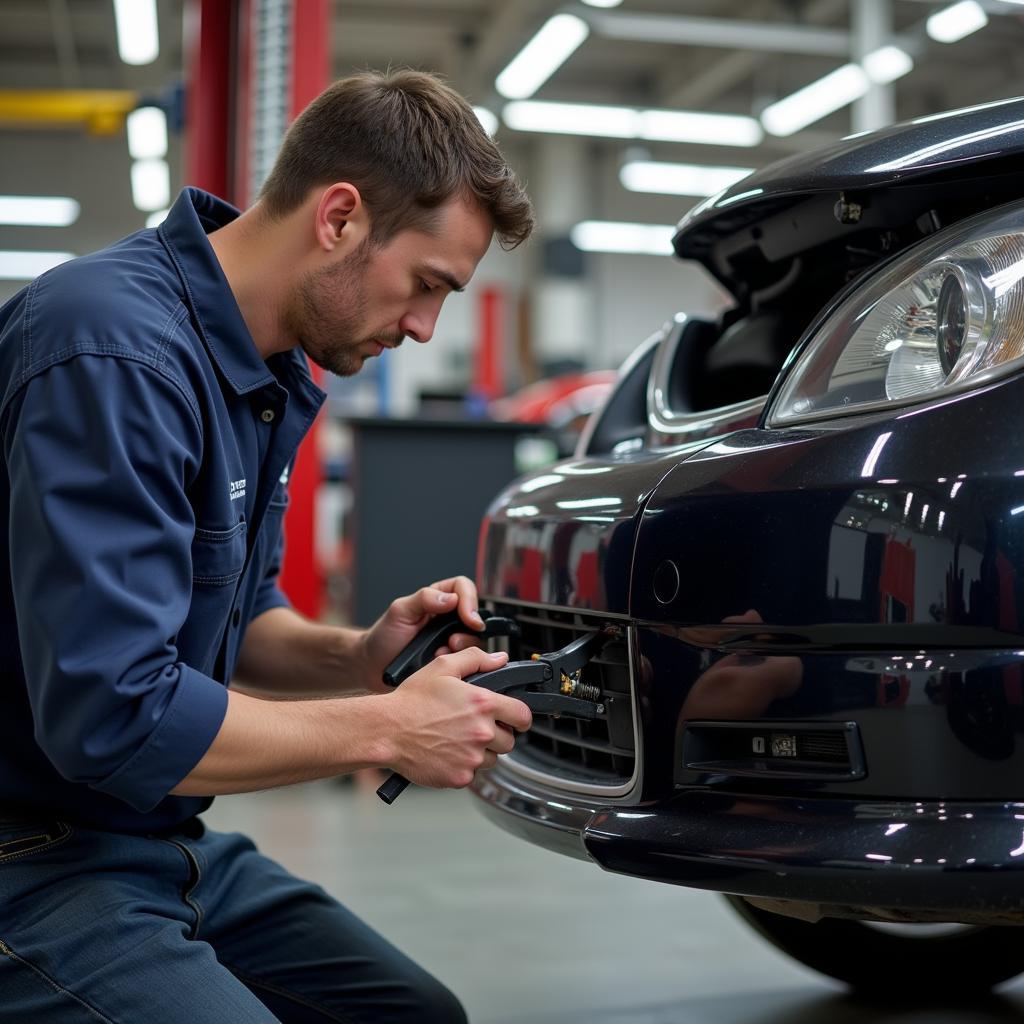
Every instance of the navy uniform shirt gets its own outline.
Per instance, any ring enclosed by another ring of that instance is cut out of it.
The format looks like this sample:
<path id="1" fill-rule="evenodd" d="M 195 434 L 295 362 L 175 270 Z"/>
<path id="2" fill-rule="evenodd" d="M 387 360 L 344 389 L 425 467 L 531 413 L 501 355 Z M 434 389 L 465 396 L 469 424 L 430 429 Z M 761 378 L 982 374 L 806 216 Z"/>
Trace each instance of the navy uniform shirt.
<path id="1" fill-rule="evenodd" d="M 207 807 L 210 799 L 167 796 L 201 759 L 217 733 L 226 711 L 227 687 L 248 622 L 285 600 L 276 586 L 288 467 L 324 399 L 298 349 L 261 359 L 205 234 L 236 218 L 237 210 L 197 189 L 183 191 L 163 224 L 45 273 L 0 309 L 0 438 L 4 471 L 0 476 L 0 733 L 0 806 L 11 805 L 95 827 L 144 833 L 177 824 Z"/>

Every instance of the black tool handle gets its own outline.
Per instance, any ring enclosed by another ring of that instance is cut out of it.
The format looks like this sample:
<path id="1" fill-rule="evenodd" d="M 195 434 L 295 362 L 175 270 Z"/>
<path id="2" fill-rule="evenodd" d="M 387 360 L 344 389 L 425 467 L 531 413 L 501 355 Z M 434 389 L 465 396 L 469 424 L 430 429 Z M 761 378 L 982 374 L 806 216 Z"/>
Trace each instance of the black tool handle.
<path id="1" fill-rule="evenodd" d="M 466 682 L 487 688 L 491 688 L 488 684 L 500 675 L 505 685 L 516 685 L 521 679 L 522 684 L 538 682 L 545 670 L 550 676 L 550 667 L 541 662 L 534 661 L 511 662 L 496 672 L 480 672 L 466 678 Z M 393 772 L 377 791 L 378 796 L 389 805 L 400 795 L 410 783 L 401 773 Z"/>
<path id="2" fill-rule="evenodd" d="M 445 645 L 450 637 L 458 632 L 475 633 L 483 637 L 518 635 L 519 625 L 513 620 L 494 615 L 485 608 L 478 611 L 484 623 L 484 630 L 474 632 L 462 620 L 457 611 L 432 619 L 386 668 L 382 677 L 386 684 L 393 687 L 397 686 L 406 678 L 433 659 L 433 652 L 439 647 Z M 378 796 L 389 805 L 402 793 L 410 782 L 395 771 L 377 790 Z M 479 673 L 467 681 L 475 682 L 487 673 Z"/>
<path id="3" fill-rule="evenodd" d="M 393 772 L 381 786 L 377 790 L 377 794 L 386 804 L 390 805 L 406 788 L 410 784 L 409 780 L 399 773 Z"/>
<path id="4" fill-rule="evenodd" d="M 434 651 L 445 645 L 451 636 L 459 632 L 471 633 L 476 632 L 464 623 L 456 611 L 431 620 L 395 658 L 387 667 L 382 675 L 386 685 L 394 687 L 398 685 L 408 676 L 432 660 Z M 479 613 L 484 621 L 486 635 L 486 626 L 490 613 L 484 608 Z"/>
<path id="5" fill-rule="evenodd" d="M 558 716 L 563 714 L 577 719 L 594 720 L 604 717 L 604 706 L 595 703 L 559 694 L 543 693 L 525 693 L 518 696 L 534 712 Z M 393 772 L 377 791 L 378 796 L 389 805 L 402 793 L 409 784 L 409 780 L 397 772 Z M 484 677 L 492 673 L 480 673 L 475 676 L 466 678 L 467 682 L 487 686 Z M 531 663 L 520 663 L 525 666 Z"/>

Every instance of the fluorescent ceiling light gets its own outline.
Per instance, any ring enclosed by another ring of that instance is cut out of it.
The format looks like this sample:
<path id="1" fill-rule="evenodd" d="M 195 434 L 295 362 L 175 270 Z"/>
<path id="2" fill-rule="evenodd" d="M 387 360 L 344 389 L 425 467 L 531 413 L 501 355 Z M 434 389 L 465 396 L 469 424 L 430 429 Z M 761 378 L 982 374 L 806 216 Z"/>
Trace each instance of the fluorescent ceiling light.
<path id="1" fill-rule="evenodd" d="M 623 186 L 631 191 L 702 197 L 715 195 L 750 174 L 751 168 L 726 167 L 649 161 L 645 160 L 632 160 L 623 165 L 620 171 L 620 180 Z"/>
<path id="2" fill-rule="evenodd" d="M 481 125 L 487 134 L 492 137 L 496 134 L 499 123 L 496 115 L 487 108 L 479 106 L 473 106 L 473 111 Z"/>
<path id="3" fill-rule="evenodd" d="M 583 221 L 572 228 L 570 235 L 573 244 L 582 251 L 593 252 L 663 255 L 669 255 L 673 252 L 672 239 L 676 230 L 674 225 L 662 225 L 604 221 Z"/>
<path id="4" fill-rule="evenodd" d="M 536 101 L 516 101 L 506 104 L 502 112 L 505 123 L 514 130 L 589 136 L 742 146 L 754 146 L 762 140 L 763 133 L 757 121 L 750 117 L 667 110 L 639 110 L 627 107 Z"/>
<path id="5" fill-rule="evenodd" d="M 129 151 L 132 158 L 136 160 L 162 158 L 167 154 L 167 124 L 165 112 L 157 107 L 149 106 L 138 108 L 127 115 L 126 123 Z"/>
<path id="6" fill-rule="evenodd" d="M 170 209 L 164 208 L 149 214 L 146 220 L 146 228 L 154 228 L 159 226 L 166 218 Z"/>
<path id="7" fill-rule="evenodd" d="M 531 40 L 496 78 L 495 85 L 499 93 L 511 99 L 524 99 L 530 97 L 565 61 L 581 44 L 590 32 L 586 22 L 572 14 L 558 14 L 549 19 Z"/>
<path id="8" fill-rule="evenodd" d="M 781 137 L 788 136 L 850 103 L 864 95 L 870 86 L 868 76 L 860 66 L 855 64 L 846 64 L 829 74 L 766 108 L 761 114 L 761 122 L 766 130 L 772 134 Z"/>
<path id="9" fill-rule="evenodd" d="M 66 197 L 7 196 L 0 196 L 0 224 L 9 225 L 66 227 L 74 223 L 79 218 L 80 206 L 76 200 Z"/>
<path id="10" fill-rule="evenodd" d="M 755 146 L 763 140 L 763 133 L 757 121 L 747 116 L 713 114 L 700 112 L 664 110 L 645 110 L 640 112 L 641 126 L 639 137 L 647 140 L 743 146 Z"/>
<path id="11" fill-rule="evenodd" d="M 164 160 L 139 160 L 132 164 L 131 173 L 132 194 L 134 204 L 140 211 L 155 211 L 169 206 L 170 198 L 169 167 Z"/>
<path id="12" fill-rule="evenodd" d="M 501 114 L 507 125 L 515 130 L 580 135 L 591 135 L 620 138 L 636 138 L 639 130 L 638 112 L 632 109 L 621 107 L 535 101 L 519 101 L 506 104 Z"/>
<path id="13" fill-rule="evenodd" d="M 873 51 L 865 56 L 862 61 L 862 65 L 869 78 L 877 84 L 887 84 L 909 73 L 914 67 L 913 60 L 907 52 L 894 45 L 887 45 Z"/>
<path id="14" fill-rule="evenodd" d="M 592 7 L 605 8 L 612 8 L 621 4 L 623 0 L 582 0 L 582 2 Z M 1020 0 L 1018 1 L 1024 3 L 1024 0 Z"/>
<path id="15" fill-rule="evenodd" d="M 142 65 L 150 63 L 155 60 L 159 52 L 157 21 L 157 10 L 155 0 L 114 0 L 118 48 L 121 59 L 126 63 L 132 65 Z"/>
<path id="16" fill-rule="evenodd" d="M 926 23 L 927 34 L 936 41 L 946 43 L 953 43 L 982 28 L 989 22 L 987 16 L 981 5 L 974 0 L 963 0 L 939 11 L 929 17 Z"/>
<path id="17" fill-rule="evenodd" d="M 0 250 L 0 280 L 30 280 L 60 264 L 74 258 L 74 254 L 67 252 L 41 251 L 16 251 Z"/>

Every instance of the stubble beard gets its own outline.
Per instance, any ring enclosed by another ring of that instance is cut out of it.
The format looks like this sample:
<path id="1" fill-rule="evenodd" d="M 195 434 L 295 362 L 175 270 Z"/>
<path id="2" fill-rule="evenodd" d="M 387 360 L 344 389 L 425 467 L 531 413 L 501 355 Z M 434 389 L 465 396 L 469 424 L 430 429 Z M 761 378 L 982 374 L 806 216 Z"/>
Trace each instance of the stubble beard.
<path id="1" fill-rule="evenodd" d="M 397 347 L 403 336 L 363 335 L 369 307 L 365 278 L 372 255 L 372 242 L 366 240 L 337 267 L 325 267 L 307 274 L 297 286 L 296 297 L 285 318 L 285 329 L 293 336 L 298 337 L 300 345 L 311 360 L 326 371 L 344 377 L 353 375 L 361 369 L 366 356 L 363 351 L 374 340 Z"/>

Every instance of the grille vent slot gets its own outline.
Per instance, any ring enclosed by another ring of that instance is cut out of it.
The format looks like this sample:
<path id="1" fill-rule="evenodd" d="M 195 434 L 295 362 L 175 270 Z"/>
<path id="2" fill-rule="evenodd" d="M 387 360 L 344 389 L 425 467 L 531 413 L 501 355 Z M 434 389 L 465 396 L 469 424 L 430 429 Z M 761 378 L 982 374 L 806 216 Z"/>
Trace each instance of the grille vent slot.
<path id="1" fill-rule="evenodd" d="M 608 642 L 600 656 L 584 667 L 581 678 L 583 683 L 600 687 L 607 712 L 605 720 L 583 721 L 535 714 L 532 729 L 518 739 L 511 759 L 525 766 L 572 781 L 605 786 L 625 785 L 633 778 L 635 764 L 633 713 L 628 645 L 624 638 Z M 533 654 L 554 651 L 604 624 L 600 617 L 543 609 L 498 605 L 495 613 L 514 618 L 520 626 L 521 636 L 506 641 L 511 659 L 526 660 Z"/>

